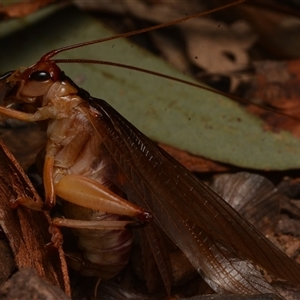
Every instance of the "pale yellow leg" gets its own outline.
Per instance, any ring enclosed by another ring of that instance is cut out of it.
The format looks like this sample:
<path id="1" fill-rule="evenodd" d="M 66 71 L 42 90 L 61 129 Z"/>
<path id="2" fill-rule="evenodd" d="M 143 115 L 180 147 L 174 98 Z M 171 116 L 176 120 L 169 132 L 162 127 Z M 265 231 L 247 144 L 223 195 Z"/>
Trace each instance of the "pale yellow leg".
<path id="1" fill-rule="evenodd" d="M 48 116 L 46 115 L 43 116 L 40 112 L 34 113 L 28 113 L 22 112 L 4 107 L 0 106 L 0 115 L 10 118 L 13 118 L 19 120 L 30 122 L 34 122 L 36 121 L 48 119 Z"/>
<path id="2" fill-rule="evenodd" d="M 147 221 L 152 218 L 151 214 L 130 202 L 123 199 L 98 182 L 89 178 L 79 175 L 68 174 L 64 176 L 54 187 L 56 195 L 69 202 L 88 208 L 104 212 L 133 217 L 137 217 L 143 221 Z"/>
<path id="3" fill-rule="evenodd" d="M 19 198 L 12 202 L 12 207 L 20 205 L 27 207 L 31 209 L 40 211 L 41 210 L 50 210 L 56 203 L 56 198 L 53 181 L 53 175 L 54 157 L 52 156 L 46 155 L 44 166 L 43 175 L 44 182 L 45 196 L 45 203 L 35 202 L 28 198 Z"/>
<path id="4" fill-rule="evenodd" d="M 44 209 L 49 210 L 56 204 L 56 196 L 54 188 L 53 177 L 54 157 L 49 155 L 46 155 L 45 160 L 43 172 L 43 176 L 45 193 L 45 200 Z"/>
<path id="5" fill-rule="evenodd" d="M 61 218 L 54 218 L 52 221 L 52 225 L 59 227 L 79 228 L 80 229 L 101 230 L 123 230 L 131 226 L 136 226 L 136 222 L 130 221 L 89 221 L 77 220 Z"/>

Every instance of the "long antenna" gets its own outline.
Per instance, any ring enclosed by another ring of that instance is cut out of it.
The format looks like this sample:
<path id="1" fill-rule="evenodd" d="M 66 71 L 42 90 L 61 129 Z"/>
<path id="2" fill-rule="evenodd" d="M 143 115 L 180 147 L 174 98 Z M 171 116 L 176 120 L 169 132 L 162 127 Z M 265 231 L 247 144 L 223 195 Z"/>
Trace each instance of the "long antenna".
<path id="1" fill-rule="evenodd" d="M 166 27 L 186 21 L 190 19 L 198 17 L 202 17 L 218 11 L 223 10 L 242 3 L 248 0 L 239 0 L 207 11 L 190 15 L 186 17 L 165 23 L 156 25 L 138 30 L 131 31 L 127 33 L 119 34 L 112 36 L 108 37 L 80 43 L 55 49 L 43 55 L 40 61 L 49 61 L 51 58 L 59 53 L 69 50 L 90 45 L 103 42 L 112 40 L 124 37 L 128 37 L 139 34 L 155 30 Z"/>
<path id="2" fill-rule="evenodd" d="M 300 118 L 296 116 L 290 115 L 286 113 L 282 112 L 270 107 L 266 107 L 257 103 L 254 103 L 249 100 L 220 91 L 214 89 L 204 85 L 190 81 L 182 79 L 168 75 L 154 71 L 145 69 L 138 67 L 120 63 L 115 62 L 98 60 L 88 59 L 54 59 L 53 62 L 58 63 L 82 63 L 93 64 L 106 65 L 121 68 L 128 69 L 160 77 L 174 81 L 203 89 L 229 98 L 236 102 L 249 104 L 262 109 L 284 116 L 297 121 L 300 121 Z"/>

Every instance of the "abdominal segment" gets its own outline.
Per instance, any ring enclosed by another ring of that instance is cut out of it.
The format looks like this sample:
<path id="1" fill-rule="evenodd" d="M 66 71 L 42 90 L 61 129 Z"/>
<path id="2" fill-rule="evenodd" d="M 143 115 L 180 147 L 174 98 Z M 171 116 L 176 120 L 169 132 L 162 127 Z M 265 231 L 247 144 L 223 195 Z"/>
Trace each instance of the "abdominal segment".
<path id="1" fill-rule="evenodd" d="M 74 253 L 73 250 L 66 252 L 70 266 L 85 276 L 95 276 L 105 280 L 115 276 L 128 264 L 133 237 L 131 230 L 103 230 L 71 229 L 77 240 L 78 253 Z M 85 208 L 68 202 L 63 201 L 63 206 L 64 216 L 67 218 L 79 220 L 99 220 L 109 221 L 124 220 L 124 217 L 118 215 L 110 214 Z"/>

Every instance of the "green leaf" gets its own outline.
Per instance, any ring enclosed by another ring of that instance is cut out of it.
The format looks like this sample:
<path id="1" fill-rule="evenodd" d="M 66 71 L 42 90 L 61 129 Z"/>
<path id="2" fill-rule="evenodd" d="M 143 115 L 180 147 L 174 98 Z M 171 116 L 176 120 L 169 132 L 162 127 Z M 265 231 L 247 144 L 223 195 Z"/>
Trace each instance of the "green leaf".
<path id="1" fill-rule="evenodd" d="M 262 121 L 247 112 L 238 104 L 225 97 L 204 90 L 157 77 L 133 71 L 113 67 L 84 64 L 62 64 L 61 68 L 79 85 L 86 89 L 95 97 L 105 99 L 144 133 L 154 140 L 218 161 L 243 167 L 267 170 L 280 170 L 300 167 L 300 141 L 288 132 L 273 133 L 265 130 Z M 0 41 L 1 48 L 0 72 L 3 73 L 9 70 L 30 65 L 37 61 L 42 55 L 52 49 L 71 44 L 112 35 L 99 21 L 90 17 L 74 8 L 47 10 L 47 14 L 42 10 L 43 18 L 31 16 L 19 21 L 18 26 L 12 25 L 19 30 L 6 29 L 2 31 L 0 26 L 0 33 L 4 33 Z M 177 77 L 190 80 L 158 58 L 123 39 L 121 39 L 61 53 L 58 58 L 102 59 L 136 66 Z"/>

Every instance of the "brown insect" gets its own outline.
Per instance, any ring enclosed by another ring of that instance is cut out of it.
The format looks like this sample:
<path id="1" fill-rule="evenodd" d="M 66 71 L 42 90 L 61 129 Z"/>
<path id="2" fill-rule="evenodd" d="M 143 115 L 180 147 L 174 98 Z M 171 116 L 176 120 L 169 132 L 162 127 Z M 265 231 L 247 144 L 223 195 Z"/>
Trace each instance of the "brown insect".
<path id="1" fill-rule="evenodd" d="M 56 197 L 62 199 L 66 219 L 54 219 L 54 225 L 76 228 L 80 246 L 85 252 L 84 257 L 75 256 L 71 264 L 80 271 L 85 264 L 84 274 L 99 276 L 104 279 L 113 277 L 127 264 L 132 240 L 130 228 L 142 224 L 148 225 L 143 229 L 168 293 L 171 288 L 170 264 L 167 260 L 162 237 L 157 227 L 164 231 L 184 253 L 195 268 L 216 292 L 245 295 L 271 293 L 277 293 L 263 278 L 251 262 L 258 264 L 276 276 L 296 284 L 300 284 L 300 267 L 277 248 L 221 198 L 169 155 L 161 149 L 131 124 L 106 102 L 93 97 L 86 91 L 77 86 L 57 65 L 57 63 L 72 62 L 98 63 L 97 61 L 52 59 L 57 53 L 103 41 L 98 40 L 53 50 L 46 54 L 36 63 L 27 69 L 9 72 L 0 77 L 1 99 L 0 115 L 7 117 L 30 122 L 47 123 L 47 141 L 43 175 L 45 194 L 45 202 L 43 207 L 34 204 L 28 199 L 18 199 L 18 203 L 36 209 L 50 209 L 56 204 Z M 128 36 L 138 32 L 124 34 Z"/>

